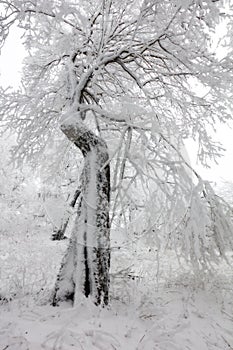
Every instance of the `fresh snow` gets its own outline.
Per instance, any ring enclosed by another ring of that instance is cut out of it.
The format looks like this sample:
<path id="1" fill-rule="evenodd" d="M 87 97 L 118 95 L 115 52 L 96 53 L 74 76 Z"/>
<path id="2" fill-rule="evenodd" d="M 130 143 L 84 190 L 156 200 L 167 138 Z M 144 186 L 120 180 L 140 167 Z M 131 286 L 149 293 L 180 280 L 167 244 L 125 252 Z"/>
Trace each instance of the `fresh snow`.
<path id="1" fill-rule="evenodd" d="M 150 350 L 154 349 L 165 350 L 233 350 L 233 280 L 232 267 L 225 265 L 218 267 L 215 274 L 203 273 L 202 279 L 194 276 L 187 267 L 183 271 L 176 262 L 174 254 L 169 250 L 161 259 L 159 272 L 154 248 L 150 251 L 143 245 L 134 245 L 127 242 L 127 236 L 120 235 L 122 248 L 117 250 L 117 232 L 113 233 L 112 243 L 113 247 L 111 273 L 112 277 L 111 302 L 108 308 L 102 309 L 95 306 L 87 299 L 82 300 L 73 307 L 67 303 L 54 308 L 48 302 L 56 277 L 60 262 L 66 248 L 67 241 L 55 242 L 49 240 L 49 233 L 45 230 L 43 234 L 33 234 L 17 239 L 10 237 L 2 237 L 0 246 L 1 276 L 0 294 L 2 298 L 0 308 L 0 350 L 67 350 L 72 349 L 79 350 Z"/>

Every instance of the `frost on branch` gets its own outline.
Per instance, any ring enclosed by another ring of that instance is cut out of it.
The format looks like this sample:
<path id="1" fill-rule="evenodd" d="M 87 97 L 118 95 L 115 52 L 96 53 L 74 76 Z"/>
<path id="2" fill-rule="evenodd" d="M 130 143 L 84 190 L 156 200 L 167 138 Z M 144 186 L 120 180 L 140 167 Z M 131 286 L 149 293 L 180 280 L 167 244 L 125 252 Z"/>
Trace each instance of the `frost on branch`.
<path id="1" fill-rule="evenodd" d="M 176 250 L 178 257 L 191 262 L 194 268 L 198 270 L 210 268 L 212 263 L 218 263 L 220 258 L 224 258 L 228 262 L 227 253 L 233 249 L 233 227 L 232 223 L 225 214 L 228 205 L 217 196 L 209 183 L 200 181 L 193 189 L 189 205 L 181 223 L 176 230 L 171 236 L 173 246 Z"/>
<path id="2" fill-rule="evenodd" d="M 26 48 L 29 54 L 24 66 L 22 88 L 16 92 L 0 89 L 0 118 L 4 125 L 0 132 L 6 128 L 17 134 L 18 142 L 14 157 L 22 164 L 26 160 L 38 164 L 49 140 L 54 139 L 63 112 L 69 110 L 68 114 L 63 114 L 63 132 L 82 152 L 85 162 L 81 179 L 82 195 L 78 209 L 78 215 L 68 251 L 59 276 L 54 300 L 64 299 L 69 295 L 73 300 L 80 290 L 86 295 L 92 294 L 99 303 L 101 290 L 108 299 L 102 278 L 108 290 L 108 234 L 109 177 L 108 152 L 104 140 L 109 143 L 113 172 L 113 207 L 112 224 L 122 219 L 125 228 L 133 216 L 148 206 L 151 192 L 158 198 L 158 188 L 166 195 L 166 206 L 158 205 L 162 212 L 159 222 L 159 229 L 175 206 L 182 214 L 190 192 L 192 196 L 190 205 L 179 227 L 179 232 L 175 228 L 177 221 L 173 224 L 172 240 L 175 248 L 197 265 L 205 265 L 214 257 L 224 256 L 230 241 L 226 226 L 220 214 L 220 204 L 206 184 L 200 183 L 191 193 L 189 182 L 183 171 L 185 167 L 183 157 L 174 157 L 186 138 L 192 138 L 199 141 L 199 156 L 202 163 L 206 163 L 206 157 L 215 159 L 222 150 L 213 142 L 207 132 L 218 120 L 225 122 L 232 118 L 232 52 L 227 53 L 222 61 L 212 52 L 211 33 L 215 33 L 221 12 L 220 1 L 191 1 L 89 0 L 38 1 L 0 0 L 2 11 L 1 27 L 4 41 L 11 26 L 18 23 L 23 31 Z M 195 82 L 206 92 L 198 95 L 195 90 Z M 136 198 L 132 195 L 136 188 L 140 192 Z M 97 269 L 99 281 L 93 281 Z M 184 197 L 185 205 L 177 206 Z M 56 154 L 63 145 L 59 142 Z M 85 120 L 85 126 L 79 119 Z"/>

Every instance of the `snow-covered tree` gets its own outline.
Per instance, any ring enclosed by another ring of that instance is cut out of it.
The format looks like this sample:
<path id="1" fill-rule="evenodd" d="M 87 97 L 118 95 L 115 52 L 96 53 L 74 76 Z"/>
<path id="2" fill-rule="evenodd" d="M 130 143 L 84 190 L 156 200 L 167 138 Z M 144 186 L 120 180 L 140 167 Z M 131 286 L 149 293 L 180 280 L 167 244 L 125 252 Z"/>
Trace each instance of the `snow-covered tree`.
<path id="1" fill-rule="evenodd" d="M 168 217 L 172 218 L 172 225 L 190 233 L 190 242 L 186 246 L 189 257 L 195 255 L 194 261 L 201 264 L 206 261 L 206 251 L 211 256 L 216 247 L 221 255 L 231 242 L 230 238 L 216 245 L 216 229 L 208 236 L 211 243 L 207 249 L 199 230 L 193 229 L 193 218 L 197 217 L 197 209 L 202 206 L 202 199 L 197 194 L 204 195 L 208 204 L 214 198 L 208 186 L 202 184 L 200 177 L 193 171 L 184 155 L 182 142 L 191 136 L 198 141 L 199 147 L 198 157 L 203 164 L 220 154 L 222 148 L 208 136 L 208 126 L 214 126 L 216 119 L 224 122 L 231 118 L 232 70 L 229 50 L 221 61 L 215 53 L 216 46 L 213 39 L 218 24 L 227 17 L 227 27 L 231 30 L 231 5 L 223 1 L 205 0 L 163 0 L 58 0 L 0 1 L 1 44 L 3 45 L 12 24 L 17 23 L 23 32 L 23 40 L 29 54 L 24 63 L 24 72 L 21 89 L 15 92 L 1 90 L 0 100 L 2 125 L 18 133 L 18 144 L 13 156 L 18 163 L 28 161 L 35 165 L 40 161 L 47 143 L 56 135 L 59 127 L 66 138 L 60 141 L 61 148 L 68 139 L 82 152 L 84 163 L 80 179 L 81 189 L 76 219 L 67 253 L 63 261 L 56 285 L 53 303 L 66 299 L 79 300 L 80 293 L 87 296 L 91 295 L 95 303 L 108 304 L 110 248 L 110 224 L 115 225 L 121 218 L 127 226 L 128 220 L 139 207 L 148 208 L 157 201 L 150 213 L 144 229 L 153 228 L 157 235 L 167 223 Z M 109 218 L 110 200 L 110 163 L 112 178 L 112 214 Z M 202 236 L 211 225 L 204 215 Z M 197 176 L 200 187 L 194 189 L 192 176 Z M 178 229 L 172 229 L 171 240 L 175 242 Z M 140 192 L 140 199 L 136 195 L 136 191 Z M 228 6 L 226 14 L 223 6 Z M 233 38 L 227 37 L 225 43 Z M 199 241 L 203 249 L 199 249 Z"/>
<path id="2" fill-rule="evenodd" d="M 4 236 L 9 238 L 9 240 L 16 240 L 29 235 L 33 234 L 32 229 L 32 224 L 38 227 L 42 226 L 44 223 L 44 219 L 45 215 L 42 204 L 38 199 L 38 190 L 35 177 L 33 175 L 29 166 L 25 167 L 22 169 L 16 169 L 10 161 L 10 151 L 15 143 L 15 138 L 8 135 L 1 139 L 0 146 L 1 159 L 0 172 L 1 176 L 0 193 L 0 208 L 1 212 L 0 225 L 0 241 Z"/>

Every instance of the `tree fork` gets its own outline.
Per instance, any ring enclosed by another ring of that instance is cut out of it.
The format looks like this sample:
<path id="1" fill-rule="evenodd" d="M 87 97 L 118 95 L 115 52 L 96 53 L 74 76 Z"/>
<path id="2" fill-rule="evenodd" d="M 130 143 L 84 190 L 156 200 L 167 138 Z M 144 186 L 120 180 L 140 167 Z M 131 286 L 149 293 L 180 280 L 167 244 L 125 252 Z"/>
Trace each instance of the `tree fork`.
<path id="1" fill-rule="evenodd" d="M 74 303 L 79 300 L 81 295 L 90 296 L 95 304 L 108 304 L 110 256 L 110 233 L 109 212 L 110 190 L 110 171 L 108 150 L 105 141 L 86 128 L 86 126 L 78 119 L 68 119 L 61 124 L 61 129 L 68 139 L 74 143 L 81 151 L 84 157 L 84 166 L 80 180 L 81 182 L 81 197 L 77 211 L 77 216 L 67 251 L 61 265 L 60 271 L 57 278 L 52 304 L 57 305 L 59 301 L 70 300 Z"/>

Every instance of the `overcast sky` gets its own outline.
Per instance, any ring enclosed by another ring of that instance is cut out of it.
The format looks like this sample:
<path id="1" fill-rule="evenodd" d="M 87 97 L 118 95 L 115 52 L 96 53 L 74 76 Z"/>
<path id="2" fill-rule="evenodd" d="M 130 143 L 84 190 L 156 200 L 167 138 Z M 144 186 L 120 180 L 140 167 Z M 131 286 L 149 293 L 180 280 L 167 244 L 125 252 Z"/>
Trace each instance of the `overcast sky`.
<path id="1" fill-rule="evenodd" d="M 192 165 L 200 174 L 204 179 L 214 181 L 212 182 L 233 181 L 233 128 L 232 129 L 225 125 L 219 125 L 217 129 L 216 139 L 220 141 L 226 150 L 225 154 L 219 161 L 218 165 L 211 163 L 211 169 L 206 169 L 196 163 L 196 153 L 197 147 L 194 142 L 190 141 L 186 143 L 187 147 L 187 151 Z M 20 36 L 19 30 L 12 30 L 5 46 L 2 51 L 0 58 L 0 84 L 5 87 L 10 86 L 16 87 L 20 82 L 21 76 L 20 71 L 25 53 Z M 233 126 L 233 122 L 230 124 Z"/>

